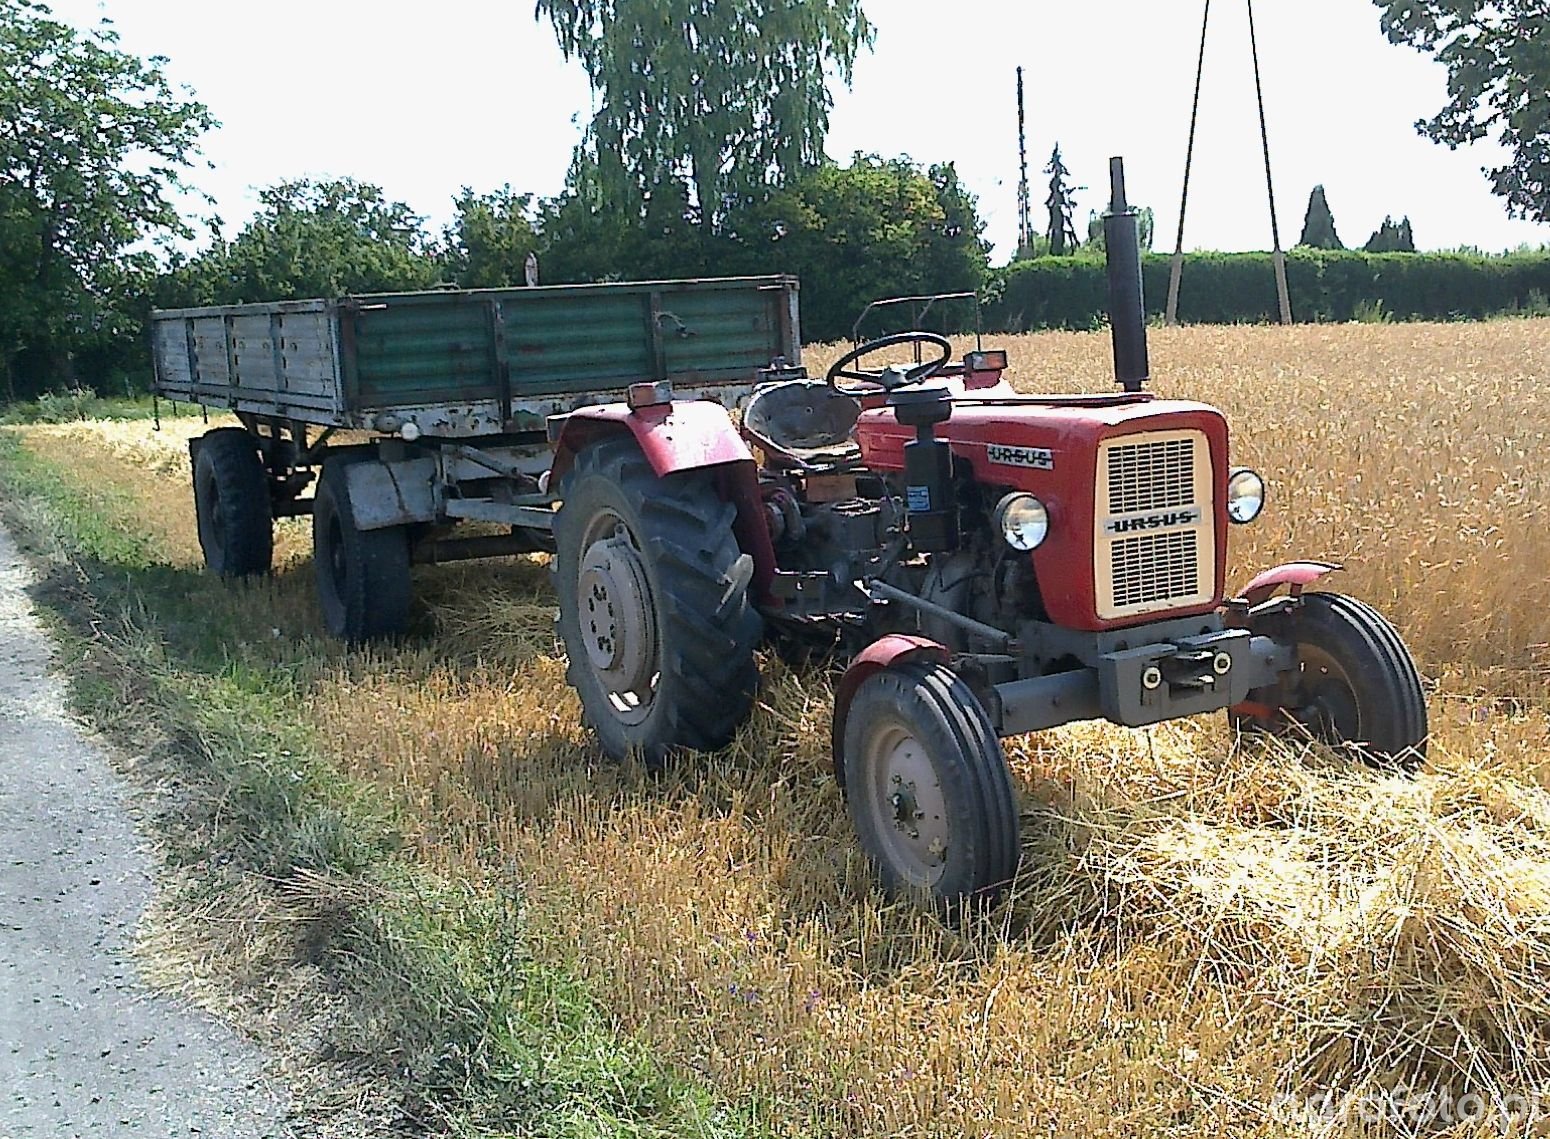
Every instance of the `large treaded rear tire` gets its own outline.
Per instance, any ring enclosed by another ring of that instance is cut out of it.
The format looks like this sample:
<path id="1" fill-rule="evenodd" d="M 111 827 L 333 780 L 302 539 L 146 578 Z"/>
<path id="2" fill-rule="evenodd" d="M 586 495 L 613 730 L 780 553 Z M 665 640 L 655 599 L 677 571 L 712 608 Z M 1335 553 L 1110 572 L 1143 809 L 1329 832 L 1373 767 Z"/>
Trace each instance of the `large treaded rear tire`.
<path id="1" fill-rule="evenodd" d="M 1303 593 L 1300 605 L 1287 614 L 1273 616 L 1266 628 L 1252 630 L 1298 646 L 1298 668 L 1277 686 L 1251 691 L 1249 700 L 1277 709 L 1282 717 L 1269 728 L 1281 735 L 1310 736 L 1332 746 L 1350 748 L 1372 766 L 1414 772 L 1424 763 L 1428 733 L 1428 718 L 1421 679 L 1411 656 L 1394 627 L 1373 608 L 1355 598 L 1335 593 Z"/>
<path id="2" fill-rule="evenodd" d="M 554 523 L 555 555 L 551 566 L 559 605 L 558 627 L 568 655 L 567 680 L 578 692 L 587 724 L 593 728 L 605 753 L 616 760 L 633 753 L 654 766 L 677 750 L 714 751 L 729 744 L 751 708 L 758 680 L 754 651 L 762 635 L 762 620 L 747 596 L 753 561 L 739 550 L 733 531 L 735 508 L 720 497 L 711 471 L 687 471 L 657 477 L 632 438 L 607 439 L 582 450 L 562 482 L 562 505 Z"/>
<path id="3" fill-rule="evenodd" d="M 860 841 L 889 896 L 921 899 L 950 916 L 962 916 L 969 906 L 993 903 L 1014 877 L 1021 854 L 1016 798 L 1001 746 L 983 706 L 953 670 L 934 662 L 909 661 L 879 670 L 862 681 L 849 705 L 843 731 L 841 760 L 847 804 Z"/>
<path id="4" fill-rule="evenodd" d="M 192 444 L 192 478 L 199 540 L 207 567 L 221 577 L 231 579 L 264 575 L 271 570 L 273 555 L 273 523 L 268 474 L 259 455 L 257 441 L 245 428 L 227 428 L 210 430 Z"/>
<path id="5" fill-rule="evenodd" d="M 370 457 L 344 454 L 325 460 L 316 492 L 313 514 L 314 566 L 317 592 L 326 627 L 331 634 L 353 645 L 401 635 L 408 627 L 412 597 L 410 546 L 406 527 L 398 526 L 363 531 L 356 528 L 347 488 L 346 469 L 354 462 L 371 461 Z"/>

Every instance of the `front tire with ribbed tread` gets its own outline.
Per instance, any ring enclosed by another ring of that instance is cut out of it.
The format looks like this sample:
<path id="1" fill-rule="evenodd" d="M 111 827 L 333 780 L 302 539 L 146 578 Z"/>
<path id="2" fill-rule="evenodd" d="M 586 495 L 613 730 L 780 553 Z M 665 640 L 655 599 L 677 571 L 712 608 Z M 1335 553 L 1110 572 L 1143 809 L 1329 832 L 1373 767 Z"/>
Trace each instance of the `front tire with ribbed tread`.
<path id="1" fill-rule="evenodd" d="M 762 636 L 762 620 L 748 598 L 753 559 L 740 551 L 734 535 L 735 508 L 718 494 L 713 471 L 693 470 L 656 476 L 632 438 L 613 438 L 593 444 L 580 452 L 561 483 L 562 505 L 555 519 L 552 572 L 559 603 L 558 629 L 567 651 L 567 681 L 578 691 L 586 723 L 595 731 L 604 752 L 617 760 L 633 753 L 652 766 L 678 750 L 714 751 L 728 744 L 749 713 L 759 678 L 754 652 Z"/>
<path id="2" fill-rule="evenodd" d="M 210 430 L 192 444 L 192 476 L 199 541 L 207 567 L 222 578 L 237 579 L 269 574 L 273 556 L 273 519 L 268 475 L 260 456 L 256 438 L 243 427 L 229 427 Z"/>
<path id="3" fill-rule="evenodd" d="M 1429 718 L 1419 671 L 1396 629 L 1372 607 L 1355 598 L 1336 593 L 1304 592 L 1298 605 L 1286 613 L 1272 614 L 1263 626 L 1251 630 L 1297 646 L 1298 666 L 1276 686 L 1250 691 L 1249 700 L 1279 713 L 1268 728 L 1276 734 L 1314 738 L 1331 746 L 1351 749 L 1371 766 L 1415 772 L 1425 760 Z"/>
<path id="4" fill-rule="evenodd" d="M 990 905 L 1011 882 L 1020 860 L 1020 839 L 1016 797 L 998 737 L 981 703 L 958 675 L 942 663 L 914 660 L 881 669 L 862 680 L 851 700 L 841 734 L 841 765 L 847 804 L 861 844 L 889 896 L 914 898 L 951 917 L 963 916 L 969 907 Z"/>

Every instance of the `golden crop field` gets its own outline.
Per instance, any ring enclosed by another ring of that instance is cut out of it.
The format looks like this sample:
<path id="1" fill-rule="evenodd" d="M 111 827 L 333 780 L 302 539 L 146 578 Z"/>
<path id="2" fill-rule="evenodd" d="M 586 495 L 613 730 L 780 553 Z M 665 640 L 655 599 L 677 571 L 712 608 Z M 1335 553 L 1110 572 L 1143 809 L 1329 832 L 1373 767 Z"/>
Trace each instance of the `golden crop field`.
<path id="1" fill-rule="evenodd" d="M 1346 564 L 1327 586 L 1368 599 L 1396 623 L 1423 667 L 1434 731 L 1428 765 L 1416 780 L 1374 774 L 1328 752 L 1233 740 L 1220 716 L 1137 730 L 1082 724 L 1006 742 L 1023 807 L 1024 863 L 1012 898 L 990 920 L 956 931 L 874 896 L 829 766 L 827 676 L 790 671 L 770 654 L 754 719 L 726 753 L 677 762 L 663 778 L 605 764 L 589 743 L 556 651 L 542 557 L 417 570 L 420 631 L 404 646 L 351 653 L 325 640 L 312 598 L 306 520 L 281 524 L 275 578 L 250 590 L 199 579 L 200 603 L 240 609 L 250 640 L 243 650 L 302 680 L 301 715 L 345 771 L 384 786 L 403 804 L 420 857 L 444 874 L 520 891 L 539 932 L 538 951 L 581 976 L 616 1020 L 674 1069 L 700 1078 L 790 1135 L 1339 1135 L 1422 1129 L 1419 1114 L 1366 1123 L 1374 1108 L 1425 1091 L 1444 1116 L 1550 1108 L 1550 610 L 1550 477 L 1544 460 L 1550 428 L 1550 320 L 1480 324 L 1160 329 L 1150 337 L 1155 391 L 1218 404 L 1233 423 L 1235 460 L 1258 468 L 1272 484 L 1265 517 L 1233 534 L 1233 580 L 1283 560 L 1314 556 Z M 140 422 L 27 428 L 24 445 L 82 482 L 126 487 L 135 509 L 120 522 L 174 567 L 199 564 L 184 445 L 203 425 L 183 419 L 156 436 Z M 1012 351 L 1015 384 L 1028 391 L 1110 386 L 1107 334 L 1048 333 L 990 340 Z M 806 362 L 816 372 L 837 350 L 814 349 Z"/>

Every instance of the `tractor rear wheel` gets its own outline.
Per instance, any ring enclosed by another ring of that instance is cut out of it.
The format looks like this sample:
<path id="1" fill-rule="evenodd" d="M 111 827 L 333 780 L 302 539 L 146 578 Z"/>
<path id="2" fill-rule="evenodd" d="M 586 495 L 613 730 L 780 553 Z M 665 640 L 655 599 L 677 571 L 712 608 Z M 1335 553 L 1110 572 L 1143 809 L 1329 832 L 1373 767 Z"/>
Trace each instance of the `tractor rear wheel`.
<path id="1" fill-rule="evenodd" d="M 938 663 L 911 661 L 881 669 L 861 682 L 847 711 L 842 738 L 842 769 L 848 806 L 862 846 L 874 863 L 884 888 L 891 896 L 915 896 L 952 915 L 972 903 L 989 904 L 1013 878 L 1020 857 L 1019 826 L 1015 797 L 1001 745 L 979 700 L 953 671 Z"/>
<path id="2" fill-rule="evenodd" d="M 659 764 L 674 750 L 714 751 L 729 743 L 751 708 L 758 677 L 754 651 L 761 638 L 762 621 L 747 595 L 753 560 L 739 550 L 733 531 L 735 508 L 719 496 L 712 473 L 700 469 L 657 477 L 632 439 L 615 437 L 581 450 L 562 485 L 562 505 L 555 519 L 553 573 L 559 604 L 558 626 L 568 656 L 567 681 L 578 691 L 585 719 L 611 758 L 637 753 L 647 764 Z"/>
<path id="3" fill-rule="evenodd" d="M 245 428 L 217 428 L 204 434 L 193 447 L 192 473 L 198 535 L 207 568 L 223 578 L 240 578 L 268 574 L 273 558 L 273 523 L 268 474 L 260 458 L 256 439 Z"/>
<path id="4" fill-rule="evenodd" d="M 314 499 L 313 522 L 314 568 L 317 592 L 325 624 L 331 634 L 353 645 L 399 635 L 407 629 L 411 604 L 410 545 L 406 526 L 367 530 L 357 529 L 348 493 L 347 468 L 354 462 L 371 460 L 345 454 L 325 460 Z"/>
<path id="5" fill-rule="evenodd" d="M 1276 686 L 1250 691 L 1249 701 L 1275 712 L 1269 723 L 1259 725 L 1276 734 L 1296 738 L 1312 738 L 1335 747 L 1350 748 L 1371 766 L 1414 772 L 1424 762 L 1428 729 L 1427 711 L 1419 673 L 1397 631 L 1375 609 L 1356 599 L 1338 593 L 1303 593 L 1300 605 L 1288 612 L 1270 616 L 1267 627 L 1252 630 L 1296 645 L 1298 666 Z"/>

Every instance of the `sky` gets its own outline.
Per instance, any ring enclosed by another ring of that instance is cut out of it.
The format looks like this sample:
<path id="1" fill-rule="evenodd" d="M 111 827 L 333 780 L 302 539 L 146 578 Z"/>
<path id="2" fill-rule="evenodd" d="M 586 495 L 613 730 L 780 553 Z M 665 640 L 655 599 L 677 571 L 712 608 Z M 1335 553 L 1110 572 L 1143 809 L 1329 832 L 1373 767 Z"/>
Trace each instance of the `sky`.
<path id="1" fill-rule="evenodd" d="M 203 146 L 213 168 L 195 173 L 232 235 L 256 207 L 256 189 L 291 178 L 345 176 L 376 183 L 440 227 L 460 187 L 557 193 L 594 102 L 582 68 L 563 59 L 548 25 L 535 22 L 531 0 L 440 0 L 430 5 L 342 0 L 271 0 L 260 6 L 193 0 L 49 0 L 56 16 L 82 26 L 110 18 L 129 52 L 169 56 L 169 77 L 192 88 L 223 124 Z M 1124 155 L 1130 201 L 1155 209 L 1157 249 L 1174 248 L 1203 0 L 952 0 L 863 0 L 877 33 L 874 50 L 858 60 L 851 89 L 835 86 L 827 153 L 844 162 L 857 150 L 930 162 L 953 161 L 980 205 L 997 263 L 1009 258 L 1016 245 L 1018 164 L 1014 69 L 1025 68 L 1028 154 L 1035 228 L 1042 229 L 1043 167 L 1057 141 L 1077 187 L 1078 229 L 1106 202 L 1108 156 Z M 1510 220 L 1480 170 L 1502 158 L 1492 142 L 1451 151 L 1417 135 L 1413 125 L 1445 102 L 1445 69 L 1424 55 L 1386 42 L 1370 0 L 1260 0 L 1255 10 L 1281 244 L 1295 245 L 1312 185 L 1324 184 L 1342 241 L 1359 247 L 1387 214 L 1410 216 L 1421 249 L 1474 245 L 1489 251 L 1550 243 L 1550 226 Z M 1214 0 L 1183 247 L 1226 250 L 1269 249 L 1271 234 L 1244 3 Z"/>

